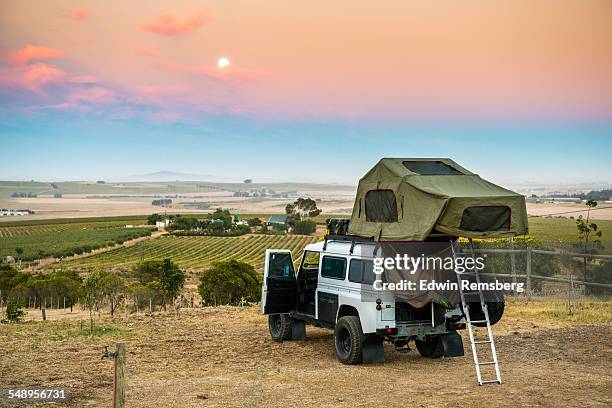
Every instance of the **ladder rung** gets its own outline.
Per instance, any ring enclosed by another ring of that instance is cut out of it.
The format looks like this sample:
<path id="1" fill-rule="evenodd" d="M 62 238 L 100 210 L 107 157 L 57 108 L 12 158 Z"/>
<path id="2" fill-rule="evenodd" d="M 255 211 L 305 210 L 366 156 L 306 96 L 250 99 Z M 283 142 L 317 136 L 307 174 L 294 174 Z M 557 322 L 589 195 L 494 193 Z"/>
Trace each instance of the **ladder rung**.
<path id="1" fill-rule="evenodd" d="M 492 343 L 492 341 L 490 340 L 481 340 L 479 341 L 474 341 L 474 344 L 479 344 Z"/>
<path id="2" fill-rule="evenodd" d="M 470 323 L 486 323 L 489 321 L 485 320 L 471 320 Z"/>
<path id="3" fill-rule="evenodd" d="M 480 381 L 480 385 L 490 383 L 502 383 L 498 380 L 482 380 L 484 381 Z"/>
<path id="4" fill-rule="evenodd" d="M 494 361 L 489 361 L 485 362 L 479 362 L 478 365 L 491 365 L 497 363 Z"/>

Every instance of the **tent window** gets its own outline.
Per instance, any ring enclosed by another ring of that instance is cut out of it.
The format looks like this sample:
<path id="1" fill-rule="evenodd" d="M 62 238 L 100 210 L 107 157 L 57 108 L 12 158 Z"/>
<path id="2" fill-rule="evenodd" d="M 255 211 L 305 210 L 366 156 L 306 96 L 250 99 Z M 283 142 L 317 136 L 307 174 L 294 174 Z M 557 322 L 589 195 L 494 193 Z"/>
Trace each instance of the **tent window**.
<path id="1" fill-rule="evenodd" d="M 395 195 L 392 190 L 384 189 L 377 190 L 371 190 L 366 193 L 365 200 L 365 207 L 366 221 L 371 222 L 382 222 L 386 223 L 391 222 L 397 222 L 398 218 L 397 205 Z"/>
<path id="2" fill-rule="evenodd" d="M 409 170 L 420 175 L 462 175 L 464 174 L 453 167 L 447 164 L 440 161 L 403 161 L 403 165 Z"/>
<path id="3" fill-rule="evenodd" d="M 473 207 L 469 207 L 464 210 L 461 223 L 461 228 L 469 231 L 484 232 L 501 231 L 510 229 L 510 219 L 511 211 L 509 207 L 505 206 L 475 206 Z"/>

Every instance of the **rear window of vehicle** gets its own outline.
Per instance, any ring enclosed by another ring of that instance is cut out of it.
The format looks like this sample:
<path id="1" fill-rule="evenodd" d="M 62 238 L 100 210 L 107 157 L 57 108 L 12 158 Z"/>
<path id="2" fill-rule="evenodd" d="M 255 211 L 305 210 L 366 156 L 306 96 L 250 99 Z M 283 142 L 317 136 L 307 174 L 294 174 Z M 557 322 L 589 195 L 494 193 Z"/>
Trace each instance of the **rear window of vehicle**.
<path id="1" fill-rule="evenodd" d="M 366 284 L 372 285 L 376 278 L 376 276 L 373 271 L 373 262 L 370 260 L 365 260 L 351 259 L 349 266 L 349 273 L 348 277 L 350 282 Z"/>
<path id="2" fill-rule="evenodd" d="M 509 207 L 505 206 L 476 206 L 474 207 L 469 207 L 464 210 L 461 223 L 461 228 L 465 230 L 479 232 L 488 232 L 510 230 L 510 225 L 511 211 Z"/>
<path id="3" fill-rule="evenodd" d="M 346 271 L 346 266 L 347 260 L 341 257 L 323 256 L 322 262 L 321 273 L 322 277 L 335 279 L 344 280 Z"/>
<path id="4" fill-rule="evenodd" d="M 403 165 L 409 170 L 420 175 L 462 175 L 462 172 L 447 164 L 440 161 L 403 161 Z"/>
<path id="5" fill-rule="evenodd" d="M 398 218 L 396 198 L 394 193 L 392 190 L 384 189 L 380 189 L 376 190 L 371 190 L 366 193 L 365 200 L 365 205 L 366 221 L 371 222 L 381 222 L 386 223 L 393 222 L 397 222 Z"/>

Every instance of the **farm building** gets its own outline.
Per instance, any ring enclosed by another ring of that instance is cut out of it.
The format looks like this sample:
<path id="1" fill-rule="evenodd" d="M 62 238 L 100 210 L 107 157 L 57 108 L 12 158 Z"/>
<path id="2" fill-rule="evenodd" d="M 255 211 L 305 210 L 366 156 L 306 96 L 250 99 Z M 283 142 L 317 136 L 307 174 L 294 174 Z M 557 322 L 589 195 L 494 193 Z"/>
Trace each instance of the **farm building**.
<path id="1" fill-rule="evenodd" d="M 267 222 L 268 227 L 269 226 L 276 225 L 282 225 L 286 224 L 288 216 L 286 215 L 272 215 Z"/>

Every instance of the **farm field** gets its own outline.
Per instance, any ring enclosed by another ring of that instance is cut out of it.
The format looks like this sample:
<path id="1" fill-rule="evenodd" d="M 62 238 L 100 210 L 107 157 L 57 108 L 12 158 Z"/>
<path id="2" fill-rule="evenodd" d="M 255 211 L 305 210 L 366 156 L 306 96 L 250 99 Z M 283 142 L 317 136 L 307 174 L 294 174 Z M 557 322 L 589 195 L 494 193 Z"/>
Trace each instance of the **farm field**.
<path id="1" fill-rule="evenodd" d="M 61 267 L 71 269 L 89 269 L 100 267 L 111 269 L 119 269 L 128 267 L 143 260 L 161 260 L 165 258 L 169 258 L 178 263 L 181 268 L 194 269 L 201 269 L 205 268 L 215 261 L 234 259 L 249 263 L 258 269 L 263 267 L 265 249 L 273 248 L 284 248 L 293 250 L 294 260 L 301 255 L 304 246 L 320 239 L 314 236 L 290 235 L 249 235 L 238 237 L 216 237 L 196 236 L 188 237 L 164 236 L 141 243 L 143 244 L 127 247 L 119 247 L 106 252 L 61 263 Z M 58 268 L 58 264 L 53 264 L 54 268 Z"/>
<path id="2" fill-rule="evenodd" d="M 85 312 L 75 311 L 71 320 L 51 310 L 50 317 L 62 320 L 33 321 L 5 326 L 0 333 L 4 353 L 0 363 L 0 376 L 5 386 L 67 387 L 72 398 L 71 407 L 110 406 L 112 389 L 112 361 L 99 358 L 105 344 L 113 351 L 115 342 L 124 341 L 128 349 L 126 402 L 129 407 L 171 406 L 190 407 L 294 406 L 307 407 L 347 406 L 352 407 L 393 406 L 404 400 L 411 406 L 428 407 L 484 406 L 497 407 L 519 406 L 592 407 L 610 407 L 612 334 L 611 302 L 593 302 L 582 306 L 572 320 L 559 311 L 559 303 L 514 301 L 507 304 L 507 314 L 494 329 L 504 384 L 478 387 L 466 334 L 462 332 L 466 356 L 457 358 L 429 359 L 421 357 L 416 350 L 404 354 L 396 353 L 391 345 L 385 344 L 385 363 L 350 366 L 340 364 L 333 351 L 333 331 L 307 326 L 307 340 L 276 343 L 270 339 L 266 317 L 261 315 L 257 306 L 243 308 L 223 306 L 182 310 L 178 313 L 156 313 L 152 315 L 119 315 L 113 320 L 103 314 L 101 324 L 108 328 L 107 334 L 93 337 L 79 334 L 77 318 L 87 319 Z M 590 317 L 590 310 L 598 311 L 596 320 Z"/>
<path id="3" fill-rule="evenodd" d="M 48 256 L 67 256 L 89 250 L 116 244 L 135 238 L 149 235 L 152 228 L 126 228 L 126 222 L 118 220 L 105 221 L 58 223 L 4 226 L 0 223 L 0 258 L 11 256 L 25 260 L 39 259 Z M 17 248 L 24 250 L 22 255 L 17 254 Z"/>
<path id="4" fill-rule="evenodd" d="M 546 243 L 573 243 L 577 242 L 578 236 L 578 232 L 575 219 L 556 217 L 558 218 L 529 217 L 529 234 L 540 239 Z M 598 226 L 598 230 L 603 231 L 601 242 L 607 246 L 612 245 L 612 220 L 593 220 Z"/>

